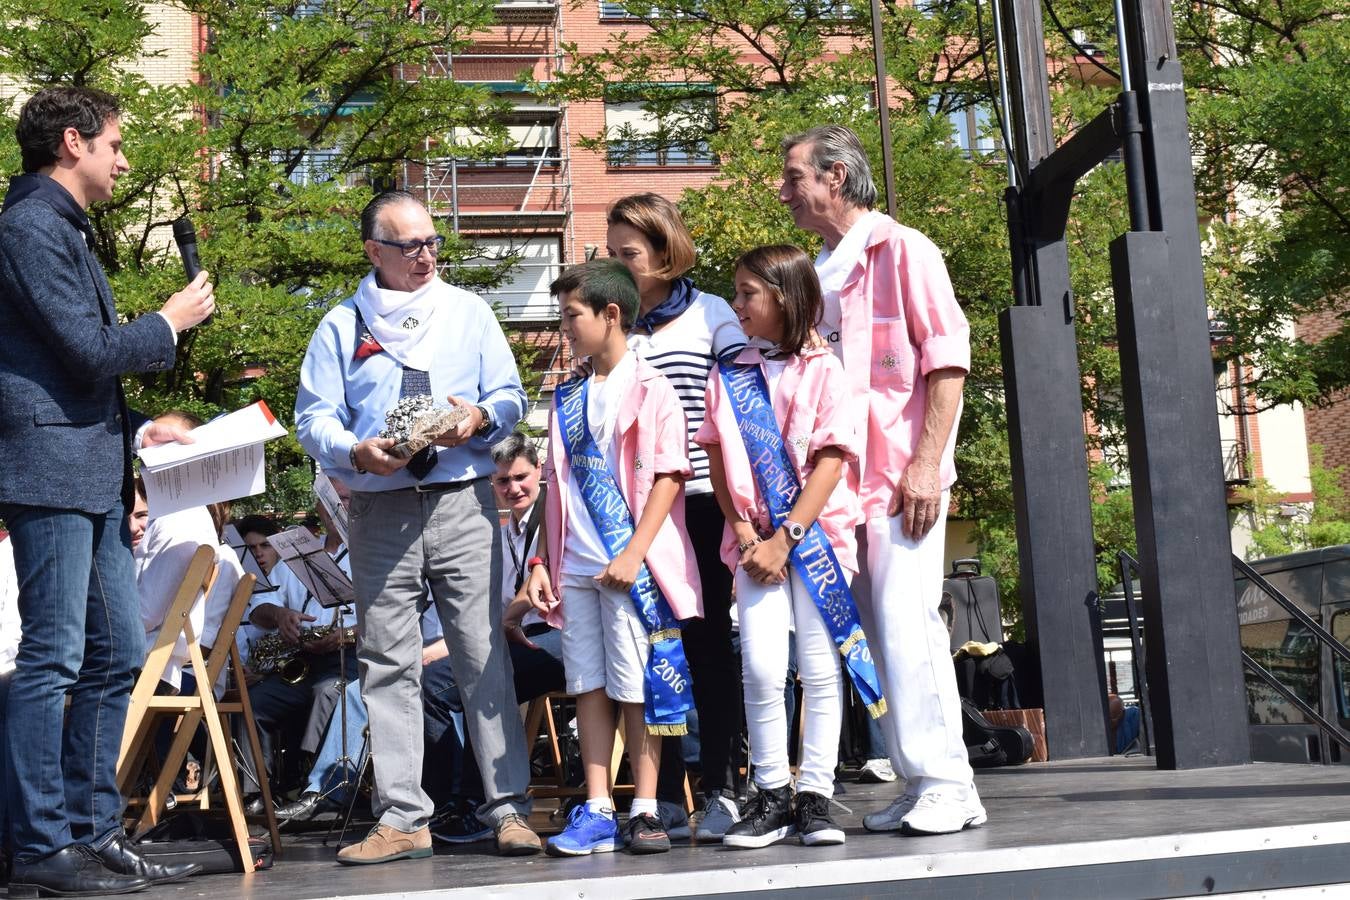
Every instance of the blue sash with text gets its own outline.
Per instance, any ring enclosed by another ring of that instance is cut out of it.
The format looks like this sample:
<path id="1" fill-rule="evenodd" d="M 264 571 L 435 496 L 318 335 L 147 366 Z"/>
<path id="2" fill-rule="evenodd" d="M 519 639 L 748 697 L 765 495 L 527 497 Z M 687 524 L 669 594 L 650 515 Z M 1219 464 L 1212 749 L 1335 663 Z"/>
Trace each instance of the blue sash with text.
<path id="1" fill-rule="evenodd" d="M 645 676 L 645 723 L 650 734 L 679 735 L 687 733 L 686 714 L 692 707 L 692 682 L 682 644 L 680 626 L 644 561 L 630 593 L 636 612 L 645 626 L 651 646 Z M 633 516 L 589 429 L 586 414 L 589 379 L 569 381 L 556 388 L 555 403 L 572 477 L 576 479 L 586 508 L 611 558 L 617 556 L 632 538 L 635 528 Z"/>
<path id="2" fill-rule="evenodd" d="M 813 523 L 800 543 L 793 548 L 788 559 L 806 587 L 845 662 L 846 671 L 873 719 L 885 714 L 887 707 L 847 579 L 820 524 Z M 772 526 L 777 530 L 789 515 L 802 487 L 787 452 L 763 373 L 757 364 L 719 364 L 720 376 L 732 402 L 739 431 L 746 449 L 759 492 L 769 512 Z"/>

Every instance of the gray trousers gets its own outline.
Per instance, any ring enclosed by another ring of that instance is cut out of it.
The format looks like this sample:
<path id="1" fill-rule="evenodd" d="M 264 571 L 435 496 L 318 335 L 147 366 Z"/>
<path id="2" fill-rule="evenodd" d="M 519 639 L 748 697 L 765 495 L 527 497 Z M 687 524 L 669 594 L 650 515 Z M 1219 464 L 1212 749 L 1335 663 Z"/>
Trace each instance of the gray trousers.
<path id="1" fill-rule="evenodd" d="M 501 626 L 501 606 L 494 602 L 502 565 L 495 500 L 488 479 L 480 478 L 444 491 L 420 493 L 412 489 L 377 492 L 353 492 L 350 507 L 350 558 L 361 630 L 358 652 L 362 696 L 370 714 L 369 731 L 375 783 L 371 804 L 381 823 L 406 832 L 423 828 L 434 808 L 421 786 L 424 739 L 421 693 L 422 642 L 418 616 L 429 587 L 444 631 L 452 670 L 460 689 L 473 750 L 482 776 L 485 802 L 478 815 L 492 825 L 511 812 L 529 815 L 529 770 L 508 648 Z"/>

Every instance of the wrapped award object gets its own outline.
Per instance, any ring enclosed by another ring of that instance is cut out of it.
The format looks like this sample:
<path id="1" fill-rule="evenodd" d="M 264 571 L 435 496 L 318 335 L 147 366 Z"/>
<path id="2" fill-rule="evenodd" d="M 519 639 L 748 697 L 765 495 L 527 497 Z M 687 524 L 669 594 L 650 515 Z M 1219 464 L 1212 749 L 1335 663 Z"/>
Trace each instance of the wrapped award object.
<path id="1" fill-rule="evenodd" d="M 393 410 L 386 413 L 386 425 L 379 437 L 393 439 L 398 442 L 388 453 L 401 458 L 408 458 L 429 445 L 468 416 L 469 407 L 436 407 L 432 398 L 426 394 L 401 398 Z"/>

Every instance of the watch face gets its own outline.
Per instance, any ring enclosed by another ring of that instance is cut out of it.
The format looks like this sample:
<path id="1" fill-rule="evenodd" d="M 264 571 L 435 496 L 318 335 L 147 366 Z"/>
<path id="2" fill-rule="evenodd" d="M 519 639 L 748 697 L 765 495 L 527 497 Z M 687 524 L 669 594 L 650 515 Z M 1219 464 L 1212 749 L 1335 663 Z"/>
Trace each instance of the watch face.
<path id="1" fill-rule="evenodd" d="M 799 541 L 804 537 L 806 530 L 803 526 L 798 523 L 787 523 L 787 530 L 788 536 L 795 541 Z"/>

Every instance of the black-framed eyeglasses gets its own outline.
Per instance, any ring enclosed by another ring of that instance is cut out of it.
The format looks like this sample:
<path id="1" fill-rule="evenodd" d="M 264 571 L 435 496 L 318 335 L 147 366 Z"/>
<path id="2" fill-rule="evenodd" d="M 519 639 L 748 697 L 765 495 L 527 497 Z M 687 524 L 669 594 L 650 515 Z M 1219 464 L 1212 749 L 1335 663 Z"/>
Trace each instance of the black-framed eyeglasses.
<path id="1" fill-rule="evenodd" d="M 414 259 L 419 256 L 423 248 L 427 249 L 432 257 L 437 257 L 446 240 L 444 236 L 439 235 L 425 240 L 414 240 L 403 242 L 392 241 L 380 239 L 373 239 L 377 243 L 399 249 L 402 256 L 408 259 Z"/>

